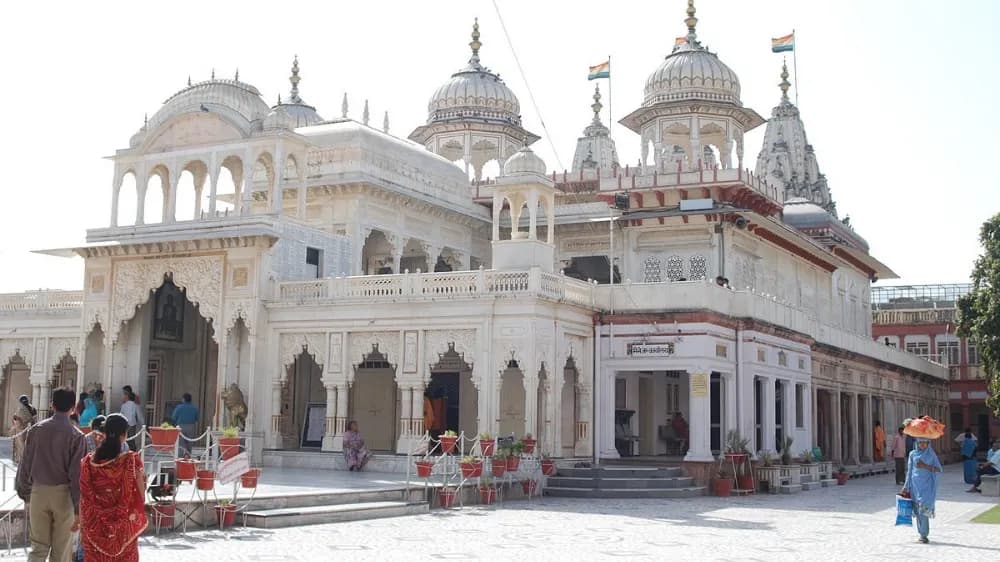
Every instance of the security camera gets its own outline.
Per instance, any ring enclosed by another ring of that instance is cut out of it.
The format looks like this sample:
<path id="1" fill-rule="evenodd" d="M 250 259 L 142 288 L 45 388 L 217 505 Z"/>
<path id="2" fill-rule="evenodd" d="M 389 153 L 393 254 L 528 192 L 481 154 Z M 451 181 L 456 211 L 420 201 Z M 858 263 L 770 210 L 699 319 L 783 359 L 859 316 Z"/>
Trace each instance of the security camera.
<path id="1" fill-rule="evenodd" d="M 738 217 L 734 223 L 737 229 L 741 230 L 745 230 L 749 224 L 748 220 L 742 217 Z"/>

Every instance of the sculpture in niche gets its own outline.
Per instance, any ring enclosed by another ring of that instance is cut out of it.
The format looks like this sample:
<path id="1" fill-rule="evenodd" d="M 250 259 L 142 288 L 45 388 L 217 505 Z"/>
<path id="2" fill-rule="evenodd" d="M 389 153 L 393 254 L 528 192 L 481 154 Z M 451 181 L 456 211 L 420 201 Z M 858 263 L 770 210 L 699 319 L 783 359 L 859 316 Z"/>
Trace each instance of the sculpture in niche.
<path id="1" fill-rule="evenodd" d="M 222 394 L 223 402 L 227 409 L 230 425 L 239 427 L 241 431 L 245 429 L 248 409 L 242 392 L 236 383 L 232 383 Z"/>
<path id="2" fill-rule="evenodd" d="M 155 309 L 153 338 L 157 340 L 175 342 L 183 342 L 184 306 L 184 294 L 169 279 L 155 292 Z"/>

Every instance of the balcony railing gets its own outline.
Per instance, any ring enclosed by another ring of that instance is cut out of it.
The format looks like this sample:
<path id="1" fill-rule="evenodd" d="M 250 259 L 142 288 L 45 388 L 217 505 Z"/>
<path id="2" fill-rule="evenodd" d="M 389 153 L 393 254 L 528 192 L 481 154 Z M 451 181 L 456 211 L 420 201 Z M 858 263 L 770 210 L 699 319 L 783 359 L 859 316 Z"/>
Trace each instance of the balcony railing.
<path id="1" fill-rule="evenodd" d="M 8 294 L 0 294 L 0 312 L 29 311 L 82 309 L 84 295 L 82 291 L 43 290 Z"/>
<path id="2" fill-rule="evenodd" d="M 505 271 L 485 270 L 438 273 L 427 273 L 342 277 L 303 281 L 280 282 L 273 300 L 278 303 L 295 304 L 314 302 L 363 299 L 370 302 L 391 301 L 403 298 L 412 299 L 487 295 L 500 296 L 531 296 L 592 307 L 594 297 L 593 286 L 585 282 L 561 275 L 546 273 L 537 268 L 527 271 Z"/>
<path id="3" fill-rule="evenodd" d="M 928 309 L 906 310 L 877 310 L 873 312 L 873 323 L 877 325 L 903 325 L 937 323 L 952 323 L 956 322 L 956 310 L 953 308 L 949 309 Z"/>

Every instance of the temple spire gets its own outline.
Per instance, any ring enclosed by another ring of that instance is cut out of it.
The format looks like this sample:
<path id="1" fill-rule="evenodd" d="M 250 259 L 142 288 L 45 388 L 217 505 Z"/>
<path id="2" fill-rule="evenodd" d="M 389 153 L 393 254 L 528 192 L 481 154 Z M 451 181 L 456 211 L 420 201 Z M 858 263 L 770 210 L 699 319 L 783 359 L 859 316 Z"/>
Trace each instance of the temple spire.
<path id="1" fill-rule="evenodd" d="M 343 96 L 341 108 L 342 112 L 342 118 L 348 118 L 348 99 L 346 91 Z"/>
<path id="2" fill-rule="evenodd" d="M 788 80 L 789 74 L 787 69 L 787 65 L 785 61 L 783 61 L 782 70 L 780 76 L 782 80 L 779 84 L 779 88 L 781 89 L 782 93 L 782 98 L 781 96 L 782 103 L 789 103 L 788 90 L 791 85 Z"/>
<path id="3" fill-rule="evenodd" d="M 192 80 L 190 74 L 187 79 L 187 85 L 188 87 L 192 86 Z"/>
<path id="4" fill-rule="evenodd" d="M 299 76 L 299 68 L 297 55 L 295 55 L 289 79 L 291 84 L 289 102 L 295 104 L 301 104 L 302 100 L 299 94 L 298 85 L 301 79 Z"/>
<path id="5" fill-rule="evenodd" d="M 600 112 L 603 106 L 600 102 L 601 96 L 599 89 L 599 85 L 595 85 L 595 92 L 593 96 L 594 102 L 591 106 L 594 113 L 593 122 L 595 124 L 600 124 Z"/>
<path id="6" fill-rule="evenodd" d="M 686 11 L 687 17 L 684 21 L 688 29 L 687 39 L 689 44 L 693 46 L 697 45 L 696 30 L 696 25 L 699 20 L 695 17 L 696 11 L 694 4 L 694 0 L 688 0 L 688 6 Z"/>
<path id="7" fill-rule="evenodd" d="M 369 106 L 367 98 L 365 101 L 362 118 L 362 122 L 366 127 L 369 123 L 370 115 L 369 110 Z"/>
<path id="8" fill-rule="evenodd" d="M 478 18 L 475 18 L 473 28 L 472 35 L 471 33 L 472 40 L 469 44 L 472 51 L 472 56 L 470 60 L 470 64 L 478 65 L 480 61 L 479 56 L 479 50 L 483 44 L 480 41 L 480 35 L 478 23 Z"/>
<path id="9" fill-rule="evenodd" d="M 383 126 L 383 132 L 388 134 L 389 130 L 389 118 L 388 111 L 385 111 L 384 115 Z"/>
<path id="10" fill-rule="evenodd" d="M 235 71 L 234 80 L 238 82 L 239 80 L 239 71 L 238 67 Z"/>

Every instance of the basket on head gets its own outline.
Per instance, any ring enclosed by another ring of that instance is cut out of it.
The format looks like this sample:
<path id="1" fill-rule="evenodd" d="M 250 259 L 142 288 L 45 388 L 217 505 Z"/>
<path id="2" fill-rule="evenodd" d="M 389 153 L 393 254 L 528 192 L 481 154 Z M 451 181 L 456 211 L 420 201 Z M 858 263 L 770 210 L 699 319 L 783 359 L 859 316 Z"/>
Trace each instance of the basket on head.
<path id="1" fill-rule="evenodd" d="M 905 420 L 903 430 L 905 434 L 916 438 L 937 439 L 944 435 L 945 425 L 937 420 L 929 416 L 924 416 L 919 418 L 913 418 Z"/>

